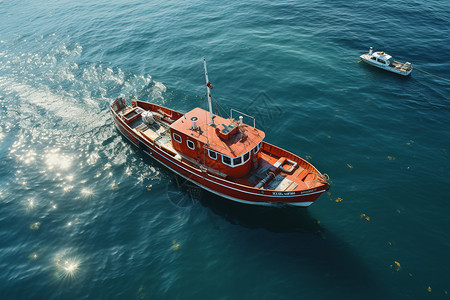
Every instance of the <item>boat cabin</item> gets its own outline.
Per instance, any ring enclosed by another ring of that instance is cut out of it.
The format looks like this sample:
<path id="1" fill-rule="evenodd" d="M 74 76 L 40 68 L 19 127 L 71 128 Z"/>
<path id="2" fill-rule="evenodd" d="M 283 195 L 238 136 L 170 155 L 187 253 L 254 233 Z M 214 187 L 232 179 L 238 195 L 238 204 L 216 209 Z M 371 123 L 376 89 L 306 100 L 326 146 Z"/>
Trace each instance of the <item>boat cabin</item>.
<path id="1" fill-rule="evenodd" d="M 372 53 L 372 57 L 370 59 L 379 63 L 383 64 L 387 66 L 389 66 L 391 63 L 390 58 L 391 60 L 392 56 L 384 52 L 380 51 L 378 52 L 376 52 Z"/>
<path id="2" fill-rule="evenodd" d="M 200 108 L 195 108 L 180 118 L 170 125 L 170 131 L 173 148 L 180 153 L 183 159 L 188 160 L 194 160 L 222 175 L 224 177 L 229 176 L 233 178 L 239 178 L 248 174 L 257 161 L 261 143 L 265 136 L 264 132 L 254 127 L 232 119 L 228 119 L 215 115 L 211 119 L 210 112 Z"/>

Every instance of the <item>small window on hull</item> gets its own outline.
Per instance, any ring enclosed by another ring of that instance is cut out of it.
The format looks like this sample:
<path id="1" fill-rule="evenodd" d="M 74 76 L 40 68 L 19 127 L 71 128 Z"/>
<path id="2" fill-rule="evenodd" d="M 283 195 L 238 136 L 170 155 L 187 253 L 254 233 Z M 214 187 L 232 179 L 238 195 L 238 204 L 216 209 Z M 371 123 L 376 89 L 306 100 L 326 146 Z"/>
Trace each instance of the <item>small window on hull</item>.
<path id="1" fill-rule="evenodd" d="M 195 149 L 195 146 L 193 142 L 189 140 L 187 140 L 187 144 L 188 148 L 189 148 L 193 150 Z"/>
<path id="2" fill-rule="evenodd" d="M 174 133 L 173 136 L 174 140 L 178 142 L 179 143 L 183 142 L 182 141 L 181 135 L 180 137 L 178 134 Z"/>
<path id="3" fill-rule="evenodd" d="M 216 160 L 217 158 L 217 152 L 210 150 L 208 150 L 208 154 L 210 158 Z"/>

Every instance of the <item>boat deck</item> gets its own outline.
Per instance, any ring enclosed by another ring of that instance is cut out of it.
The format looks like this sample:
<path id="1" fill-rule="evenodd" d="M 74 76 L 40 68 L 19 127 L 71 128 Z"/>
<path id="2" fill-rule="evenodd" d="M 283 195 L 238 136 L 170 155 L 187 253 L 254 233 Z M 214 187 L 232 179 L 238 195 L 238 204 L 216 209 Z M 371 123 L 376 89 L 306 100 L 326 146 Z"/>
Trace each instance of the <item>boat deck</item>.
<path id="1" fill-rule="evenodd" d="M 159 120 L 155 118 L 154 123 L 150 125 L 145 123 L 140 115 L 143 111 L 145 110 L 140 111 L 125 109 L 124 111 L 124 115 L 129 118 L 133 118 L 133 113 L 139 116 L 132 121 L 128 124 L 138 135 L 142 136 L 151 142 L 164 149 L 174 155 L 178 154 L 172 146 L 172 141 L 170 135 L 170 126 L 163 121 Z"/>
<path id="2" fill-rule="evenodd" d="M 299 164 L 296 170 L 294 170 L 291 174 L 281 173 L 277 174 L 274 179 L 267 184 L 263 189 L 265 190 L 284 191 L 307 190 L 322 184 L 320 181 L 320 176 L 316 173 L 310 167 L 305 164 Z M 276 157 L 267 152 L 262 150 L 258 163 L 259 167 L 253 170 L 245 176 L 237 179 L 234 181 L 240 184 L 253 187 L 265 177 L 266 177 L 268 171 L 274 168 L 273 165 L 278 161 L 279 157 Z"/>
<path id="3" fill-rule="evenodd" d="M 170 132 L 170 124 L 157 118 L 154 118 L 154 123 L 150 125 L 144 122 L 141 115 L 145 110 L 139 107 L 135 108 L 127 106 L 118 111 L 118 112 L 127 122 L 131 129 L 138 135 L 169 153 L 176 159 L 197 169 L 198 171 L 203 170 L 214 176 L 249 187 L 254 187 L 272 171 L 277 170 L 274 166 L 280 158 L 280 157 L 266 150 L 270 148 L 268 145 L 267 149 L 261 148 L 258 160 L 258 167 L 253 169 L 246 175 L 240 178 L 231 178 L 217 170 L 208 167 L 195 160 L 180 153 L 173 148 Z M 297 157 L 295 160 L 297 164 L 296 168 L 289 173 L 283 172 L 274 172 L 276 174 L 270 182 L 259 189 L 284 192 L 304 190 L 307 190 L 323 184 L 323 178 L 310 164 Z M 289 164 L 286 168 L 289 169 Z"/>
<path id="4" fill-rule="evenodd" d="M 407 72 L 411 70 L 412 69 L 412 65 L 409 63 L 402 63 L 394 60 L 394 62 L 393 60 L 389 66 L 396 69 L 400 71 Z"/>

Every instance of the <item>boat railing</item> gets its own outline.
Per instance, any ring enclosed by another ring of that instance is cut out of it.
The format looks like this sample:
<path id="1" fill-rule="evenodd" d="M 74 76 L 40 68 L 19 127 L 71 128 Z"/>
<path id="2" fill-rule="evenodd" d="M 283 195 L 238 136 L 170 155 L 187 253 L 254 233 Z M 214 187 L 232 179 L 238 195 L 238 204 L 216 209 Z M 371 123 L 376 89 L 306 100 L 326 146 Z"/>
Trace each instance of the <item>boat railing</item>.
<path id="1" fill-rule="evenodd" d="M 230 114 L 231 118 L 234 119 L 233 116 L 233 112 L 237 113 L 241 115 L 244 115 L 252 119 L 253 119 L 253 124 L 254 122 L 253 126 L 255 129 L 256 125 L 256 120 L 254 116 L 251 116 L 249 115 L 234 109 L 231 109 Z"/>

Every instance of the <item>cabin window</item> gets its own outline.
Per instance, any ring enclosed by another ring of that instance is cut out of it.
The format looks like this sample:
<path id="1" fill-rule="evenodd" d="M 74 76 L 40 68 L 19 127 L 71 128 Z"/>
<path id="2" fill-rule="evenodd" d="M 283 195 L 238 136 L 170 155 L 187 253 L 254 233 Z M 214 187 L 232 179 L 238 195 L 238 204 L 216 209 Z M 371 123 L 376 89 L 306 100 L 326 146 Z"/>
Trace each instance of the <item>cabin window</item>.
<path id="1" fill-rule="evenodd" d="M 187 144 L 188 148 L 189 148 L 193 150 L 195 149 L 195 146 L 193 142 L 189 140 L 187 140 Z"/>
<path id="2" fill-rule="evenodd" d="M 230 157 L 223 155 L 222 156 L 222 162 L 226 165 L 232 166 L 232 162 Z"/>
<path id="3" fill-rule="evenodd" d="M 376 58 L 375 57 L 371 57 L 371 59 L 376 61 Z"/>
<path id="4" fill-rule="evenodd" d="M 182 141 L 182 140 L 181 136 L 175 133 L 173 133 L 173 136 L 174 140 L 178 142 L 179 143 L 183 142 Z"/>
<path id="5" fill-rule="evenodd" d="M 216 160 L 217 158 L 217 152 L 213 151 L 208 149 L 208 154 L 210 158 Z"/>
<path id="6" fill-rule="evenodd" d="M 383 60 L 377 59 L 378 62 L 385 64 L 385 62 Z"/>
<path id="7" fill-rule="evenodd" d="M 254 149 L 254 154 L 256 154 L 259 150 L 261 146 L 261 142 L 259 143 L 258 144 Z"/>
<path id="8" fill-rule="evenodd" d="M 222 162 L 226 165 L 233 167 L 235 167 L 243 164 L 250 159 L 250 151 L 243 155 L 235 158 L 232 158 L 222 154 Z"/>
<path id="9" fill-rule="evenodd" d="M 244 157 L 244 162 L 248 161 L 250 157 L 250 152 L 246 152 L 248 153 L 245 153 L 243 159 Z"/>

